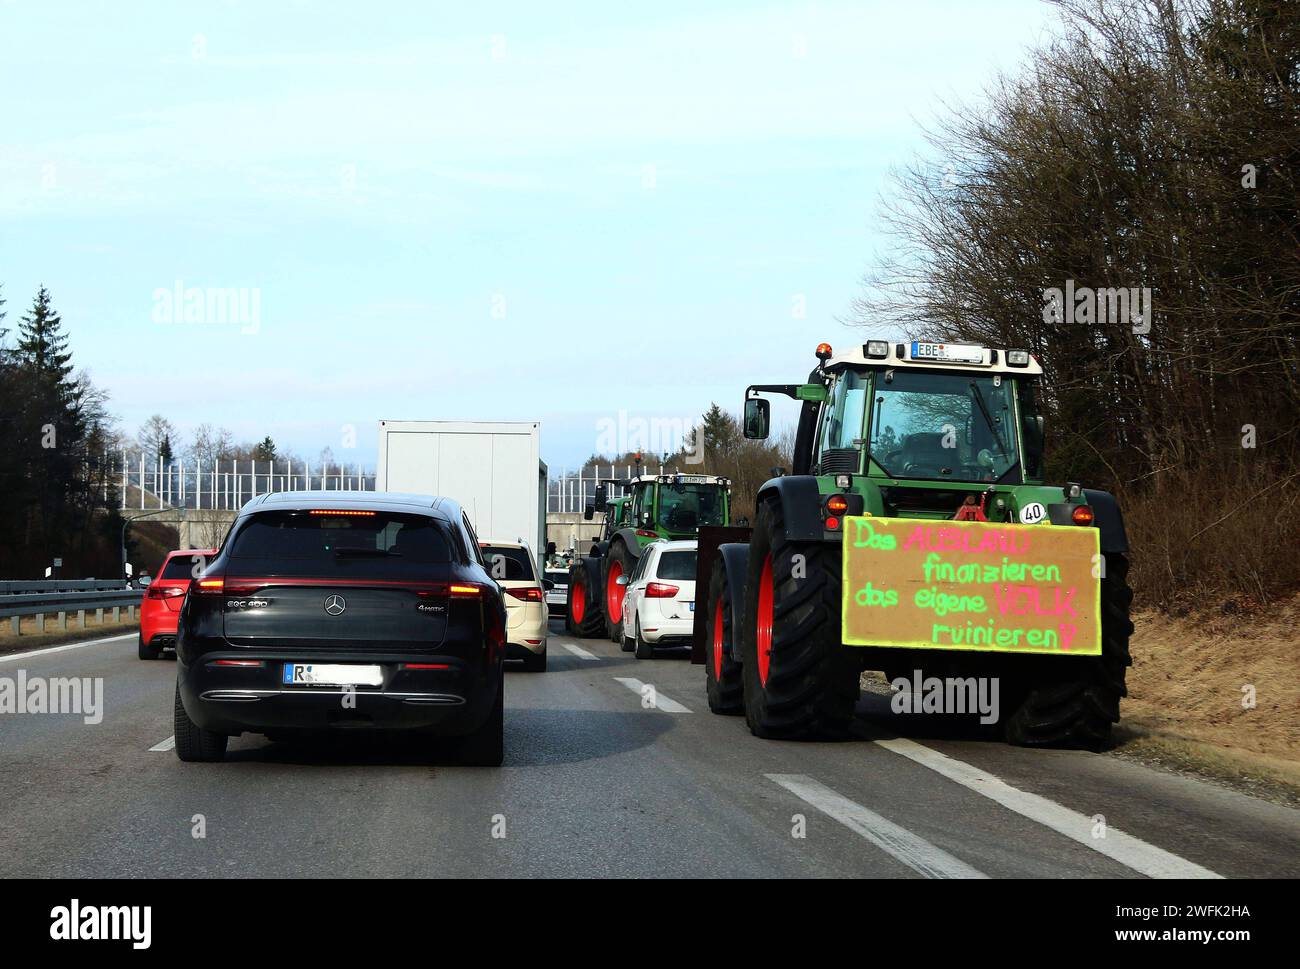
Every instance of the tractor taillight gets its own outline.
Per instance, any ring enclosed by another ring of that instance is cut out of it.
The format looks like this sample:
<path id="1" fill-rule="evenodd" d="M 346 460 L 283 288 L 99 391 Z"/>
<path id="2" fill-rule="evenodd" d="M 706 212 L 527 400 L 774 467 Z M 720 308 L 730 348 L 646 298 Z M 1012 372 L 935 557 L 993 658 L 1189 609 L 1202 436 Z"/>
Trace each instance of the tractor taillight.
<path id="1" fill-rule="evenodd" d="M 1094 513 L 1090 506 L 1086 505 L 1078 505 L 1072 511 L 1072 520 L 1074 524 L 1084 526 L 1091 525 L 1094 520 Z"/>
<path id="2" fill-rule="evenodd" d="M 840 520 L 837 518 L 829 515 L 825 520 L 824 524 L 826 529 L 832 531 L 838 530 L 840 526 Z"/>
<path id="3" fill-rule="evenodd" d="M 848 500 L 842 495 L 831 495 L 826 502 L 826 508 L 832 515 L 841 516 L 848 510 Z"/>

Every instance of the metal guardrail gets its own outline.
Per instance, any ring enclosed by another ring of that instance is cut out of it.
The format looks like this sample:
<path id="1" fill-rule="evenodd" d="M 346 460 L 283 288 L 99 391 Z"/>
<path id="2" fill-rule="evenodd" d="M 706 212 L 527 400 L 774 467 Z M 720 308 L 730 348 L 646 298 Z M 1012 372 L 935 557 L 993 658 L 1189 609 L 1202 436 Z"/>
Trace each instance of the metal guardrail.
<path id="1" fill-rule="evenodd" d="M 77 612 L 80 626 L 85 628 L 85 613 L 93 609 L 102 623 L 104 609 L 113 609 L 113 622 L 120 621 L 120 610 L 126 607 L 128 616 L 133 619 L 143 597 L 143 590 L 112 589 L 104 590 L 35 593 L 26 595 L 12 594 L 0 596 L 0 618 L 11 619 L 13 635 L 21 635 L 21 618 L 27 616 L 37 616 L 37 633 L 45 632 L 45 616 L 56 615 L 60 629 L 67 629 L 68 613 Z"/>
<path id="2" fill-rule="evenodd" d="M 126 590 L 127 582 L 123 579 L 92 579 L 7 580 L 0 580 L 0 596 L 57 592 L 81 592 L 115 590 Z"/>

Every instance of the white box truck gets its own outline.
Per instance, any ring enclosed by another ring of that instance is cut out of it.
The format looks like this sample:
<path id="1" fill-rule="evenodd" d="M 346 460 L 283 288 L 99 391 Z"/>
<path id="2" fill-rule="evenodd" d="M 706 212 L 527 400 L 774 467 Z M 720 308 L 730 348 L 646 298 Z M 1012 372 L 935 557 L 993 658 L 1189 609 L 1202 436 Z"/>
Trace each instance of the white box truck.
<path id="1" fill-rule="evenodd" d="M 458 501 L 466 511 L 480 539 L 526 540 L 539 560 L 545 555 L 547 470 L 540 458 L 540 424 L 536 422 L 380 421 L 376 491 L 441 495 Z"/>

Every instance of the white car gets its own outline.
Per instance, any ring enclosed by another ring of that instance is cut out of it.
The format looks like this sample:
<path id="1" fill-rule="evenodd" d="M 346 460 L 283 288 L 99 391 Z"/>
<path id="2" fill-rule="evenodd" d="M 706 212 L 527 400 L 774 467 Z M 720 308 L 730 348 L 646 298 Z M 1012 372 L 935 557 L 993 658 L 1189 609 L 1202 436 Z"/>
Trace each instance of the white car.
<path id="1" fill-rule="evenodd" d="M 479 543 L 487 571 L 504 590 L 507 615 L 507 659 L 522 659 L 525 670 L 543 673 L 547 665 L 548 610 L 545 598 L 550 583 L 539 578 L 536 561 L 528 544 L 518 541 L 485 540 Z"/>
<path id="2" fill-rule="evenodd" d="M 669 541 L 660 540 L 646 546 L 632 575 L 618 578 L 626 587 L 623 603 L 622 630 L 622 650 L 634 652 L 637 659 L 651 659 L 656 647 L 687 647 L 691 646 L 695 603 L 697 544 L 695 540 Z"/>

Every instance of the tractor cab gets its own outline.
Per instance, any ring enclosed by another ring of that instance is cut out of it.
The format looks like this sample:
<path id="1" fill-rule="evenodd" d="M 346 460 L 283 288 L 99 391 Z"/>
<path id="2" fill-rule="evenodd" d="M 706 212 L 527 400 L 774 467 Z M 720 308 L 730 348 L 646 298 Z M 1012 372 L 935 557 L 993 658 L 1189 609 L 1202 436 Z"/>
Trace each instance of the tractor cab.
<path id="1" fill-rule="evenodd" d="M 829 479 L 830 487 L 845 491 L 858 478 L 880 507 L 864 509 L 873 514 L 952 518 L 966 503 L 979 502 L 983 516 L 1000 495 L 1002 512 L 1010 508 L 1008 489 L 1042 484 L 1043 425 L 1034 390 L 1043 369 L 1028 351 L 926 341 L 896 343 L 874 340 L 837 354 L 825 343 L 816 352 L 820 363 L 804 385 L 755 385 L 747 389 L 743 427 L 746 438 L 765 438 L 769 424 L 768 402 L 760 393 L 780 393 L 803 402 L 796 438 L 793 473 Z"/>

